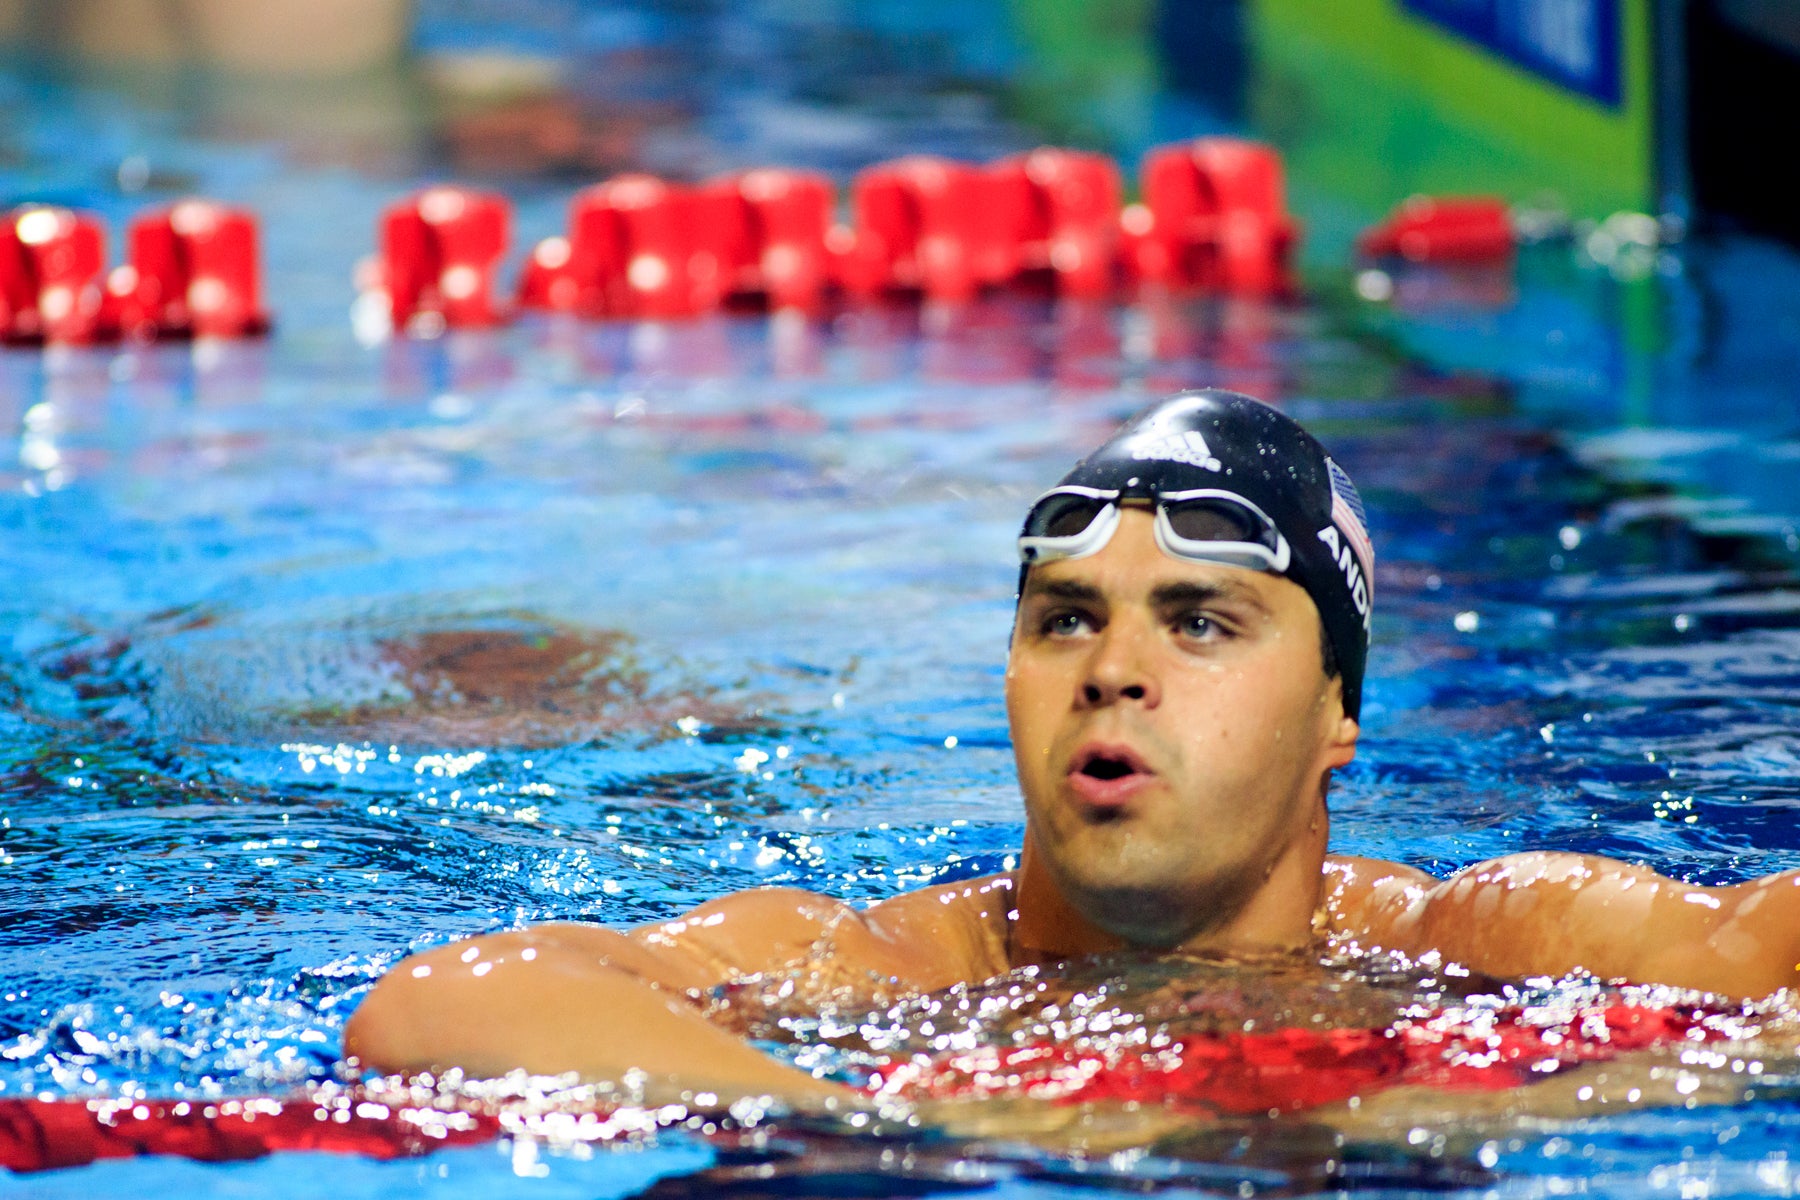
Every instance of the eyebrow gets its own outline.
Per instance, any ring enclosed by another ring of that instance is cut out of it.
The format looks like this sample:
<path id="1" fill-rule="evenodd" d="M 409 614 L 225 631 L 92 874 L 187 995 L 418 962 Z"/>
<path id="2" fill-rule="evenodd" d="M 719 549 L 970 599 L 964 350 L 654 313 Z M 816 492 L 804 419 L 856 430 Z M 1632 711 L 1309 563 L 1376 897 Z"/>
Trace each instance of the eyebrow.
<path id="1" fill-rule="evenodd" d="M 1171 608 L 1189 605 L 1199 605 L 1219 601 L 1232 601 L 1247 604 L 1264 613 L 1268 612 L 1267 605 L 1253 588 L 1228 580 L 1213 584 L 1203 584 L 1191 582 L 1178 582 L 1159 585 L 1151 591 L 1151 603 L 1158 608 Z"/>
<path id="2" fill-rule="evenodd" d="M 1269 610 L 1261 596 L 1252 588 L 1231 580 L 1225 580 L 1217 583 L 1173 582 L 1157 585 L 1150 594 L 1151 605 L 1160 609 L 1199 605 L 1222 601 L 1232 601 L 1247 604 L 1266 614 Z M 1040 596 L 1060 601 L 1093 605 L 1104 604 L 1106 597 L 1102 590 L 1091 584 L 1073 580 L 1040 581 L 1034 577 L 1026 586 L 1026 597 Z"/>
<path id="3" fill-rule="evenodd" d="M 1035 577 L 1028 581 L 1025 591 L 1026 596 L 1046 596 L 1050 598 L 1071 602 L 1095 604 L 1102 602 L 1104 598 L 1100 589 L 1090 584 L 1069 580 L 1058 580 L 1043 582 Z"/>

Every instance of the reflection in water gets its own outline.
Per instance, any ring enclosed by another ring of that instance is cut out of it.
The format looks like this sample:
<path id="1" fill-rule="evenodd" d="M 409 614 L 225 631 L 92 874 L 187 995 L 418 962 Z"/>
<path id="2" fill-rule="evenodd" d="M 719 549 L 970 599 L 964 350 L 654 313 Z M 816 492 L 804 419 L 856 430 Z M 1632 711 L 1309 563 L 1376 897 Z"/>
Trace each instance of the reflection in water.
<path id="1" fill-rule="evenodd" d="M 458 626 L 399 631 L 355 622 L 248 629 L 213 612 L 180 610 L 154 616 L 134 632 L 89 633 L 61 643 L 39 659 L 44 677 L 65 689 L 92 716 L 132 724 L 144 714 L 162 734 L 198 743 L 280 739 L 376 746 L 552 747 L 624 737 L 733 736 L 770 727 L 759 711 L 719 699 L 694 682 L 683 683 L 667 662 L 653 668 L 642 662 L 632 637 L 619 631 L 588 630 L 521 613 Z"/>
<path id="2" fill-rule="evenodd" d="M 870 1178 L 879 1178 L 882 1196 L 977 1194 L 1012 1183 L 1033 1183 L 1085 1193 L 1170 1191 L 1287 1197 L 1327 1192 L 1402 1189 L 1426 1193 L 1493 1184 L 1496 1176 L 1476 1163 L 1438 1158 L 1410 1149 L 1388 1149 L 1347 1144 L 1329 1126 L 1243 1121 L 1190 1131 L 1156 1145 L 1092 1156 L 1036 1153 L 1020 1142 L 988 1142 L 938 1134 L 859 1132 L 854 1136 L 785 1126 L 743 1137 L 717 1139 L 719 1164 L 690 1174 L 667 1176 L 639 1195 L 648 1200 L 719 1196 L 749 1200 L 760 1197 L 831 1198 L 862 1194 Z"/>
<path id="3" fill-rule="evenodd" d="M 629 635 L 611 631 L 585 631 L 544 623 L 536 628 L 446 629 L 377 640 L 373 646 L 375 670 L 388 673 L 403 695 L 342 709 L 311 708 L 293 714 L 294 722 L 310 736 L 352 742 L 534 747 L 565 745 L 601 738 L 666 730 L 672 736 L 678 720 L 714 728 L 753 728 L 759 723 L 749 714 L 700 695 L 664 690 L 638 661 Z"/>

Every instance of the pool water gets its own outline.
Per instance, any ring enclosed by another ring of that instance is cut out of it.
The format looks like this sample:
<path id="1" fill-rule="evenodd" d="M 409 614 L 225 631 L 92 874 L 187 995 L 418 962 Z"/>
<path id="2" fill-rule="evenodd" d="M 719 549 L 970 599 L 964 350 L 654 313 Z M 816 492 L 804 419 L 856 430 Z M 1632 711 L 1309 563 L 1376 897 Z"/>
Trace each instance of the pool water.
<path id="1" fill-rule="evenodd" d="M 193 104 L 16 71 L 0 76 L 0 199 L 76 201 L 112 217 L 195 187 L 262 213 L 276 337 L 245 345 L 0 353 L 0 1095 L 261 1095 L 334 1078 L 343 1020 L 385 966 L 442 940 L 545 920 L 651 921 L 733 888 L 792 884 L 859 901 L 1011 866 L 1021 820 L 1000 698 L 1018 519 L 1028 499 L 1141 403 L 1178 387 L 1221 383 L 1268 397 L 1315 429 L 1362 487 L 1378 552 L 1378 613 L 1360 756 L 1333 791 L 1334 847 L 1447 872 L 1494 855 L 1540 847 L 1609 853 L 1708 884 L 1798 867 L 1800 596 L 1790 464 L 1800 455 L 1784 296 L 1792 255 L 1742 238 L 1687 246 L 1652 280 L 1622 281 L 1542 247 L 1499 292 L 1419 273 L 1386 305 L 1356 299 L 1348 271 L 1318 270 L 1306 304 L 1210 299 L 1091 307 L 999 296 L 956 311 L 869 307 L 809 321 L 729 316 L 661 327 L 542 322 L 422 343 L 361 343 L 352 333 L 348 281 L 383 202 L 444 167 L 391 130 L 340 160 L 280 128 L 222 125 Z M 1794 1055 L 1774 1041 L 1723 1057 L 1695 1098 L 1623 1112 L 1537 1105 L 1483 1118 L 1425 1101 L 1348 1151 L 1316 1120 L 1202 1124 L 1113 1155 L 1022 1145 L 1014 1130 L 867 1133 L 797 1124 L 746 1142 L 674 1132 L 616 1147 L 542 1147 L 520 1140 L 393 1163 L 287 1153 L 244 1165 L 132 1160 L 0 1181 L 0 1195 L 199 1194 L 315 1195 L 1088 1194 L 1096 1187 L 1296 1194 L 1345 1186 L 1502 1194 L 1767 1195 L 1794 1191 Z M 1192 963 L 1188 991 L 1270 1020 L 1325 1008 L 1367 1021 L 1431 992 L 1421 978 L 1368 962 L 1349 975 L 1228 983 Z M 894 152 L 889 117 L 849 104 L 828 147 L 697 121 L 649 139 L 642 155 L 856 165 Z M 968 99 L 914 145 L 984 154 L 1030 145 L 1034 131 Z M 843 1040 L 777 1013 L 762 1028 L 775 1052 L 828 1069 Z M 573 182 L 514 183 L 526 237 L 554 231 Z M 1161 967 L 1099 964 L 1122 1022 Z M 1617 313 L 1649 288 L 1660 333 L 1646 344 Z M 896 1044 L 929 1043 L 926 1008 L 886 1015 Z M 1529 1002 L 1548 1007 L 1593 991 L 1581 980 L 1541 982 Z M 149 166 L 142 190 L 120 191 L 122 158 Z M 1768 1079 L 1751 1098 L 1739 1084 L 1752 1060 Z"/>

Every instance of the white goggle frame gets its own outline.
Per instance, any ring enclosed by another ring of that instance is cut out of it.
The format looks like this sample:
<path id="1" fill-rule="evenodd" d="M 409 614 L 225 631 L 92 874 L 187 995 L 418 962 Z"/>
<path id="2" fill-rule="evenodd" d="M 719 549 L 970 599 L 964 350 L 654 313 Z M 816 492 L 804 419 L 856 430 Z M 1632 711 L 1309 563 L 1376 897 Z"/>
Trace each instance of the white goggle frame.
<path id="1" fill-rule="evenodd" d="M 1216 489 L 1197 489 L 1155 494 L 1154 536 L 1160 549 L 1173 559 L 1285 574 L 1291 561 L 1291 547 L 1271 518 L 1261 508 L 1237 493 Z M 1033 564 L 1086 557 L 1099 552 L 1108 544 L 1119 525 L 1122 491 L 1069 485 L 1046 492 L 1032 506 L 1033 513 L 1050 498 L 1065 495 L 1103 502 L 1102 506 L 1086 527 L 1074 534 L 1059 536 L 1021 535 L 1017 542 L 1022 563 Z M 1174 530 L 1167 506 L 1195 500 L 1215 500 L 1240 508 L 1265 532 L 1268 542 L 1200 540 L 1184 538 Z"/>

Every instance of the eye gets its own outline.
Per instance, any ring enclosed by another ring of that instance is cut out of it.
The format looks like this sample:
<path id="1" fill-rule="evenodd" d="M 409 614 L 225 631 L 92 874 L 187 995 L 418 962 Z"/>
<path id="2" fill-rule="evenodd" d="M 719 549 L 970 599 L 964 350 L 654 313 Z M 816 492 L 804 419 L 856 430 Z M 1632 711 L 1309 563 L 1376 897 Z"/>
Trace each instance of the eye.
<path id="1" fill-rule="evenodd" d="M 1195 611 L 1182 614 L 1175 622 L 1178 633 L 1185 638 L 1202 641 L 1211 640 L 1225 635 L 1226 629 L 1212 617 L 1204 612 Z"/>
<path id="2" fill-rule="evenodd" d="M 1088 615 L 1077 611 L 1059 610 L 1047 614 L 1042 623 L 1043 632 L 1049 636 L 1062 637 L 1073 637 L 1088 631 L 1093 627 Z"/>

